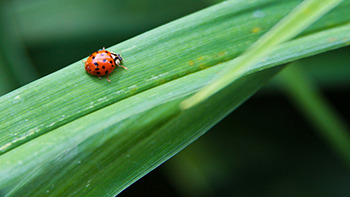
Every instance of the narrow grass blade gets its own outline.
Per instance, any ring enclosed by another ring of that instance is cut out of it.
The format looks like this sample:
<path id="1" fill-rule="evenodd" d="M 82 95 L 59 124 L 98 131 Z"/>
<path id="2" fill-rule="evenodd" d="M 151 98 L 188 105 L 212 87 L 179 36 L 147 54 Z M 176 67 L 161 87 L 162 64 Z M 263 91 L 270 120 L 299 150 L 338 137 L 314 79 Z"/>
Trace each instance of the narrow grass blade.
<path id="1" fill-rule="evenodd" d="M 228 68 L 220 78 L 212 83 L 192 97 L 180 104 L 182 109 L 186 109 L 203 101 L 211 95 L 240 77 L 244 75 L 244 73 L 248 72 L 249 67 L 257 62 L 268 53 L 272 51 L 274 47 L 294 37 L 300 33 L 306 28 L 341 2 L 343 0 L 328 0 L 324 1 L 312 0 L 307 0 L 302 3 L 261 38 L 248 49 L 247 52 L 241 55 L 235 66 Z"/>
<path id="2" fill-rule="evenodd" d="M 281 73 L 281 81 L 283 85 L 282 90 L 287 93 L 287 94 L 301 112 L 313 125 L 324 139 L 334 149 L 337 154 L 341 156 L 341 157 L 350 168 L 350 156 L 349 152 L 350 148 L 350 131 L 347 125 L 342 120 L 330 104 L 326 101 L 313 84 L 302 72 L 297 63 L 294 63 Z"/>

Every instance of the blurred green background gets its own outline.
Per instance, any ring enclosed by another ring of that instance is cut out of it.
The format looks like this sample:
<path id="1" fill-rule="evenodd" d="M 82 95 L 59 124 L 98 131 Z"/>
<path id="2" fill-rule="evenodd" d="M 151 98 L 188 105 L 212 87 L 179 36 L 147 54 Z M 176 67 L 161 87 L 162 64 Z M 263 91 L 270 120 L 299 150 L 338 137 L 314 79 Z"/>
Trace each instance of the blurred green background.
<path id="1" fill-rule="evenodd" d="M 176 156 L 122 192 L 120 196 L 239 196 L 350 196 L 350 170 L 340 157 L 332 151 L 325 139 L 320 136 L 317 127 L 308 119 L 300 108 L 285 90 L 281 76 L 277 76 L 274 80 L 198 140 Z M 68 0 L 15 0 L 11 1 L 1 1 L 0 11 L 0 51 L 0 91 L 1 95 L 60 69 L 87 56 L 98 49 L 111 46 L 166 23 L 219 2 L 219 0 L 131 0 L 127 1 L 115 0 L 86 1 Z M 349 58 L 350 46 L 298 61 L 299 68 L 318 89 L 347 125 L 350 119 L 350 63 Z"/>

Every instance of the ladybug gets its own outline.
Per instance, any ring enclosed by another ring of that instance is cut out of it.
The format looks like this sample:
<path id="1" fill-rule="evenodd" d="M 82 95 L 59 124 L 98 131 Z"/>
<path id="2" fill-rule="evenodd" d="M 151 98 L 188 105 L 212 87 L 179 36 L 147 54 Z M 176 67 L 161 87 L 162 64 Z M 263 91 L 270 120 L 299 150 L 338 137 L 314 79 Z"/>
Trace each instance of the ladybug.
<path id="1" fill-rule="evenodd" d="M 101 76 L 103 76 L 107 75 L 107 81 L 110 82 L 109 76 L 116 66 L 122 67 L 122 68 L 127 69 L 126 67 L 122 66 L 121 66 L 122 62 L 122 57 L 118 54 L 108 51 L 103 47 L 104 48 L 100 50 L 91 54 L 85 62 L 85 70 L 89 73 L 93 75 L 98 76 L 101 80 Z"/>

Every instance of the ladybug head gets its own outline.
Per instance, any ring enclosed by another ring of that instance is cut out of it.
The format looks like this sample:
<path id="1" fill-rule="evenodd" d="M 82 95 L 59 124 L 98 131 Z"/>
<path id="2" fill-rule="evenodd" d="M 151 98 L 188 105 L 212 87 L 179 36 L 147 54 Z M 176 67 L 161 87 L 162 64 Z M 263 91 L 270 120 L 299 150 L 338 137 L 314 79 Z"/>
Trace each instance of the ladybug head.
<path id="1" fill-rule="evenodd" d="M 122 60 L 123 60 L 120 54 L 118 54 L 112 53 L 112 57 L 115 63 L 118 65 L 122 64 Z"/>
<path id="2" fill-rule="evenodd" d="M 120 54 L 116 54 L 116 58 L 115 56 L 114 61 L 116 61 L 118 59 L 121 63 L 123 59 L 122 58 Z"/>

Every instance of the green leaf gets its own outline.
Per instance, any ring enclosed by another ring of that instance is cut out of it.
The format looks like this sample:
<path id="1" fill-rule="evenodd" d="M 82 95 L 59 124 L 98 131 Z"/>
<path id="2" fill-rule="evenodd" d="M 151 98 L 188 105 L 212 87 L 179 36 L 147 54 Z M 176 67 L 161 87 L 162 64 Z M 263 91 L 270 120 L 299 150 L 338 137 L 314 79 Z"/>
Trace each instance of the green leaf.
<path id="1" fill-rule="evenodd" d="M 61 70 L 18 89 L 0 98 L 0 149 L 3 153 L 0 157 L 0 194 L 12 196 L 38 196 L 42 195 L 63 196 L 81 195 L 88 196 L 115 195 L 139 178 L 172 156 L 201 135 L 250 96 L 282 68 L 276 66 L 297 59 L 347 45 L 350 40 L 350 26 L 345 23 L 350 17 L 346 14 L 350 6 L 350 2 L 346 1 L 339 7 L 309 29 L 299 38 L 282 45 L 271 55 L 254 66 L 253 72 L 239 79 L 210 98 L 203 104 L 181 112 L 177 105 L 206 85 L 225 68 L 232 65 L 231 61 L 301 1 L 250 1 L 227 1 L 170 23 L 110 48 L 109 50 L 122 53 L 127 71 L 120 69 L 111 75 L 111 83 L 86 74 L 81 60 Z"/>

